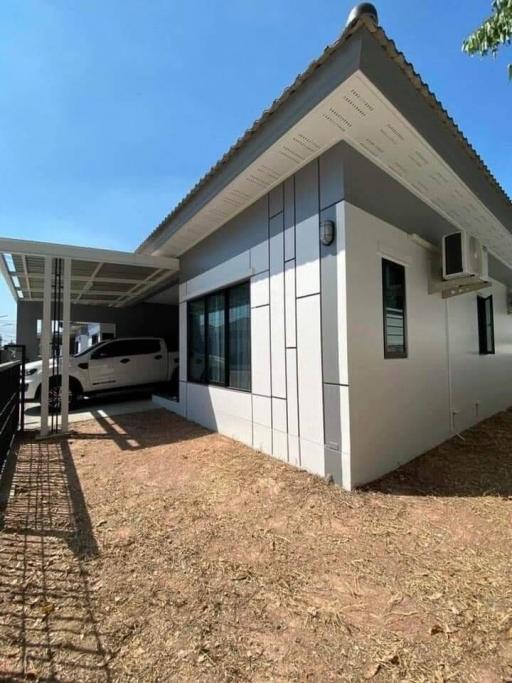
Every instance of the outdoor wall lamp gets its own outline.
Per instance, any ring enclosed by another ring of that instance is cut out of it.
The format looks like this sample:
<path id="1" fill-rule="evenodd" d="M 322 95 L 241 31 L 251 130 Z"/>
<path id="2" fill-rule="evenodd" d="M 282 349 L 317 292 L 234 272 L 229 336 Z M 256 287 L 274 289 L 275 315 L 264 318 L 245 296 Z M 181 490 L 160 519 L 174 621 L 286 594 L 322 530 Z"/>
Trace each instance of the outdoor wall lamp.
<path id="1" fill-rule="evenodd" d="M 320 240 L 323 245 L 328 246 L 334 241 L 335 233 L 335 225 L 334 221 L 326 219 L 321 222 L 320 231 Z"/>

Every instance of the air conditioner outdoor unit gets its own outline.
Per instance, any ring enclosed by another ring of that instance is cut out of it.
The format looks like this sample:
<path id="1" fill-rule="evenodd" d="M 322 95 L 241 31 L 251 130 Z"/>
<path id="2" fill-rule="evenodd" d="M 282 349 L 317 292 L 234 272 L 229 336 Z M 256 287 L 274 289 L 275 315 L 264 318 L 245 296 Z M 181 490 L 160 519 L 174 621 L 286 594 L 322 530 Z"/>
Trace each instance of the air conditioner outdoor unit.
<path id="1" fill-rule="evenodd" d="M 442 256 L 443 278 L 446 280 L 460 278 L 474 277 L 483 280 L 487 280 L 488 276 L 488 253 L 479 240 L 468 233 L 464 231 L 460 231 L 443 236 L 442 249 Z"/>

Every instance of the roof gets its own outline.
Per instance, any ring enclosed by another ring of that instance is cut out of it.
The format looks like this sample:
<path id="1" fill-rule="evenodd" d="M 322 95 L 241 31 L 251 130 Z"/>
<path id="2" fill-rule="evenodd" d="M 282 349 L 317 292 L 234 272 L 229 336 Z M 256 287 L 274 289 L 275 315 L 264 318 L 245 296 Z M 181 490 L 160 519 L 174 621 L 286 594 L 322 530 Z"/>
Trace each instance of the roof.
<path id="1" fill-rule="evenodd" d="M 376 25 L 372 19 L 366 15 L 362 15 L 346 27 L 338 39 L 324 50 L 321 56 L 310 64 L 304 72 L 300 73 L 294 81 L 232 146 L 223 156 L 196 184 L 188 193 L 138 247 L 137 252 L 150 251 L 155 241 L 164 234 L 170 223 L 182 213 L 220 171 L 246 147 L 249 142 L 285 104 L 293 94 L 300 90 L 319 68 L 332 58 L 356 33 L 366 30 L 394 63 L 398 65 L 413 86 L 418 91 L 438 117 L 440 122 L 455 137 L 471 160 L 476 165 L 491 188 L 499 195 L 501 200 L 511 208 L 512 204 L 510 199 L 448 112 L 401 52 L 380 26 Z"/>
<path id="2" fill-rule="evenodd" d="M 71 302 L 118 307 L 129 304 L 153 292 L 176 273 L 179 265 L 177 259 L 158 257 L 132 253 L 12 239 L 0 238 L 0 269 L 16 301 L 43 301 L 45 261 L 47 257 L 53 257 L 53 272 L 55 276 L 57 259 L 69 259 L 71 266 Z"/>

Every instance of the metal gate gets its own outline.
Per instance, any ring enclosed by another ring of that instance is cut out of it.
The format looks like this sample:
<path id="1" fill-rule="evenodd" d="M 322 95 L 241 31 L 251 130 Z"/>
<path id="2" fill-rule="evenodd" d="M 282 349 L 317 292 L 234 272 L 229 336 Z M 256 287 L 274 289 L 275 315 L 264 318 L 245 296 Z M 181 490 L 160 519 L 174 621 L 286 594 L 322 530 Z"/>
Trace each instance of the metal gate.
<path id="1" fill-rule="evenodd" d="M 20 359 L 0 364 L 0 473 L 2 472 L 4 464 L 18 430 L 24 431 L 24 388 L 25 366 L 25 346 L 15 347 L 14 345 L 9 348 L 19 350 Z"/>

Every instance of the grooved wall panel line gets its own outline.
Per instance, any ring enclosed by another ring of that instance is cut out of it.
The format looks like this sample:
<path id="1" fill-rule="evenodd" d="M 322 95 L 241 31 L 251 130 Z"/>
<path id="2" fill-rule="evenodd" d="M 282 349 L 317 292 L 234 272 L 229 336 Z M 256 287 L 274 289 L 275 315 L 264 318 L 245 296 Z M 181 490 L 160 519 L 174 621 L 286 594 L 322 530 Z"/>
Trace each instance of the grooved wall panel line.
<path id="1" fill-rule="evenodd" d="M 272 298 L 269 292 L 270 299 L 269 312 L 269 328 L 268 333 L 269 341 L 268 339 L 269 349 L 269 395 L 272 396 L 273 392 L 272 379 L 273 372 L 272 365 L 272 312 L 271 308 Z M 270 211 L 270 194 L 267 194 L 267 235 L 269 259 L 269 279 L 270 281 L 271 255 L 271 234 Z M 273 454 L 273 441 L 272 418 L 272 412 L 271 412 L 270 435 L 270 454 Z"/>
<path id="2" fill-rule="evenodd" d="M 270 242 L 270 290 L 271 312 L 271 354 L 272 376 L 272 396 L 286 398 L 285 332 L 284 254 L 283 231 L 283 213 L 279 214 L 269 220 Z"/>
<path id="3" fill-rule="evenodd" d="M 252 309 L 251 336 L 252 361 L 251 364 L 252 386 L 252 392 L 256 394 L 267 396 L 271 396 L 271 378 L 270 365 L 271 361 L 270 348 L 270 306 L 263 306 L 261 307 Z"/>
<path id="4" fill-rule="evenodd" d="M 291 348 L 296 346 L 296 319 L 295 302 L 296 298 L 295 285 L 295 260 L 285 262 L 285 340 L 287 348 Z"/>
<path id="5" fill-rule="evenodd" d="M 295 176 L 291 176 L 291 178 L 287 179 L 284 184 L 284 257 L 285 261 L 295 259 Z"/>
<path id="6" fill-rule="evenodd" d="M 295 187 L 296 207 L 295 212 L 296 220 L 295 233 L 296 275 L 297 297 L 320 293 L 319 245 L 318 232 L 318 163 L 314 161 L 301 169 L 295 176 Z"/>
<path id="7" fill-rule="evenodd" d="M 310 442 L 323 445 L 324 441 L 323 418 L 322 362 L 321 355 L 320 306 L 320 295 L 297 299 L 297 342 L 299 417 L 300 437 Z"/>

